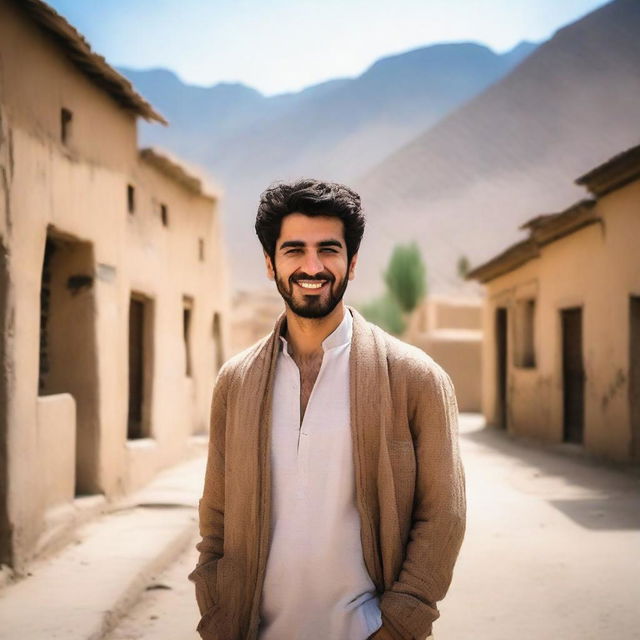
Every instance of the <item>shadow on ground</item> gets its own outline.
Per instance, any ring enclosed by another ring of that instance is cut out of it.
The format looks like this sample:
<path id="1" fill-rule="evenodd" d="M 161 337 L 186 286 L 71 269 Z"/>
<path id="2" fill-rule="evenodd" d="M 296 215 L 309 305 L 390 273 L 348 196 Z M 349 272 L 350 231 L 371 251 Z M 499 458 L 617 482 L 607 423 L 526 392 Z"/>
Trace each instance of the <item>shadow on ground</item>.
<path id="1" fill-rule="evenodd" d="M 547 445 L 513 436 L 496 428 L 484 426 L 477 416 L 461 415 L 461 440 L 483 448 L 487 453 L 495 452 L 508 457 L 510 463 L 525 471 L 526 482 L 522 483 L 518 488 L 528 493 L 536 494 L 582 527 L 595 530 L 640 530 L 640 466 L 621 466 L 588 457 L 579 449 L 562 445 Z"/>

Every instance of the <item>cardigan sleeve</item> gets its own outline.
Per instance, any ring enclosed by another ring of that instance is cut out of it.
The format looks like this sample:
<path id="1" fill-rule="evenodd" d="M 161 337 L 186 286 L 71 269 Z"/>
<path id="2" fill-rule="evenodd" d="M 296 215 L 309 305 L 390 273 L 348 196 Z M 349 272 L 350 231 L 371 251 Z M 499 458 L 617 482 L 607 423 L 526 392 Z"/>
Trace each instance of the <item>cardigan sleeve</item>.
<path id="1" fill-rule="evenodd" d="M 460 458 L 458 444 L 458 409 L 453 384 L 447 373 L 432 361 L 412 373 L 409 389 L 409 415 L 416 460 L 416 480 L 411 527 L 403 563 L 397 579 L 389 590 L 382 593 L 380 607 L 390 632 L 400 640 L 426 637 L 431 631 L 433 622 L 439 616 L 437 602 L 444 598 L 450 584 L 454 567 L 465 532 L 466 505 L 464 472 Z"/>
<path id="2" fill-rule="evenodd" d="M 210 429 L 207 464 L 205 474 L 203 494 L 199 502 L 199 531 L 202 538 L 195 547 L 200 553 L 196 568 L 187 577 L 195 584 L 196 598 L 201 615 L 210 610 L 215 603 L 216 597 L 217 564 L 223 554 L 225 475 L 224 477 L 226 416 L 226 386 L 224 368 L 220 370 L 213 392 L 210 419 Z"/>

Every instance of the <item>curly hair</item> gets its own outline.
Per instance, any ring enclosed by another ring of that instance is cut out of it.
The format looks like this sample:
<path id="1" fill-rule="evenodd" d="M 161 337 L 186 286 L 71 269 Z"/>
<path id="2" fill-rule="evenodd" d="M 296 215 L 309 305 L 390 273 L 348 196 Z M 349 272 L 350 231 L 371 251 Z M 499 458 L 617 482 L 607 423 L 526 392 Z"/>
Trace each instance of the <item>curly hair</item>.
<path id="1" fill-rule="evenodd" d="M 283 217 L 293 213 L 301 213 L 308 216 L 329 216 L 338 217 L 344 223 L 344 234 L 347 251 L 348 264 L 357 252 L 364 232 L 365 218 L 361 208 L 360 196 L 350 188 L 342 184 L 311 179 L 304 179 L 291 183 L 273 183 L 261 195 L 255 223 L 255 229 L 264 251 L 274 261 L 277 240 L 280 234 Z"/>

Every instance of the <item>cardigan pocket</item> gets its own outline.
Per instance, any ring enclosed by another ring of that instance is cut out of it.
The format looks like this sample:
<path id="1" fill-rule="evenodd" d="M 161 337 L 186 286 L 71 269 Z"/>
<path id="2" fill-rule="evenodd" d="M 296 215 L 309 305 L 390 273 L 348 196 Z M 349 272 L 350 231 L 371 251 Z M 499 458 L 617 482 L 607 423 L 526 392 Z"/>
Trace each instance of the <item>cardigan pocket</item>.
<path id="1" fill-rule="evenodd" d="M 195 583 L 196 598 L 200 613 L 204 615 L 210 610 L 218 600 L 218 575 L 221 568 L 221 562 L 222 558 L 218 558 L 198 566 L 189 574 L 188 578 Z"/>
<path id="2" fill-rule="evenodd" d="M 202 616 L 197 626 L 196 630 L 203 640 L 232 640 L 230 635 L 228 634 L 227 625 L 222 613 L 221 608 L 218 604 L 215 604 Z"/>
<path id="3" fill-rule="evenodd" d="M 225 556 L 197 567 L 192 574 L 196 583 L 196 597 L 202 616 L 196 630 L 204 640 L 236 640 L 238 633 L 232 612 L 235 604 L 229 593 L 224 593 L 224 586 Z"/>

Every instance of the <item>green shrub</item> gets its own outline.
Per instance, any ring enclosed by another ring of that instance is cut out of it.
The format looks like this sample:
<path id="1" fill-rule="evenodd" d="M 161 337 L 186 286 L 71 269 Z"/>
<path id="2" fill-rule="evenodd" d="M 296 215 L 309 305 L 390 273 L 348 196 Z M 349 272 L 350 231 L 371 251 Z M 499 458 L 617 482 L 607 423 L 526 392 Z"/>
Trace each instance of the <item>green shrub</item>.
<path id="1" fill-rule="evenodd" d="M 396 299 L 387 293 L 365 304 L 361 305 L 359 310 L 366 319 L 382 328 L 386 331 L 395 335 L 400 335 L 405 331 L 406 325 L 402 311 Z"/>

